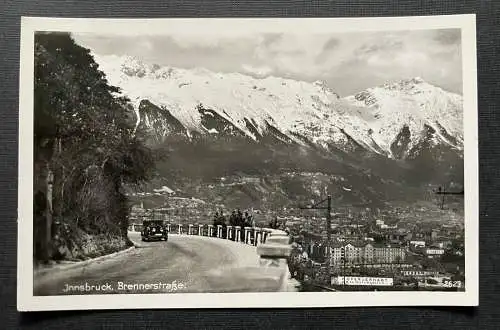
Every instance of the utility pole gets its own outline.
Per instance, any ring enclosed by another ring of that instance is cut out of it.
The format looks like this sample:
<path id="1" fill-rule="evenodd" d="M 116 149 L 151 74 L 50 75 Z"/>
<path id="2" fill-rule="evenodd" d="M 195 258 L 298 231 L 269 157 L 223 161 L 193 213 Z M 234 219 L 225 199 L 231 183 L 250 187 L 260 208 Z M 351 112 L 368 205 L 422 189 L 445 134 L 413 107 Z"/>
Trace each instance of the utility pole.
<path id="1" fill-rule="evenodd" d="M 332 209 L 331 202 L 331 197 L 329 194 L 327 197 L 327 213 L 326 217 L 327 235 L 327 265 L 328 275 L 330 278 L 330 270 L 331 250 L 331 213 Z M 331 280 L 329 277 L 329 281 Z"/>
<path id="2" fill-rule="evenodd" d="M 441 203 L 440 208 L 443 209 L 444 209 L 445 200 L 445 196 L 448 195 L 453 195 L 464 196 L 464 190 L 454 192 L 452 191 L 446 191 L 446 188 L 438 187 L 437 191 L 435 191 L 436 196 L 437 195 L 439 195 L 443 198 L 441 198 Z"/>
<path id="3" fill-rule="evenodd" d="M 328 195 L 327 198 L 313 205 L 309 206 L 300 206 L 299 209 L 311 209 L 326 210 L 327 212 L 326 216 L 327 242 L 326 247 L 327 245 L 327 252 L 326 263 L 329 285 L 331 280 L 331 271 L 330 267 L 331 261 L 331 220 L 332 204 L 332 200 L 331 195 Z M 319 206 L 324 203 L 327 202 L 327 206 Z"/>

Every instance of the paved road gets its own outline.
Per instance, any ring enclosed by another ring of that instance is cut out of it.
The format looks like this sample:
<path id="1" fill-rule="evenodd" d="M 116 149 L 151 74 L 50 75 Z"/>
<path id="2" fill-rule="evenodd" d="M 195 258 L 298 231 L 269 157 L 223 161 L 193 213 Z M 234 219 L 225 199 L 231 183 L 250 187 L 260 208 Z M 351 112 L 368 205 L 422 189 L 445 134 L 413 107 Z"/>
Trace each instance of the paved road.
<path id="1" fill-rule="evenodd" d="M 255 247 L 222 239 L 203 237 L 170 235 L 169 242 L 141 242 L 139 235 L 135 233 L 130 236 L 138 247 L 111 257 L 86 263 L 82 265 L 72 265 L 68 268 L 51 270 L 41 273 L 34 273 L 34 295 L 92 294 L 115 293 L 221 292 L 279 291 L 279 277 L 282 273 L 277 269 L 260 267 Z"/>

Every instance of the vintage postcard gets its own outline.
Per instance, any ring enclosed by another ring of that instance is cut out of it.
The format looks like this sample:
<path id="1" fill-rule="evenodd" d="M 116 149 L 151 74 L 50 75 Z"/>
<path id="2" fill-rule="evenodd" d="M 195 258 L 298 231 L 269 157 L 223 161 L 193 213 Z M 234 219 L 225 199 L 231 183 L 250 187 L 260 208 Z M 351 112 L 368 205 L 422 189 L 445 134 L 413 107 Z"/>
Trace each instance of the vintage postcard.
<path id="1" fill-rule="evenodd" d="M 18 307 L 19 311 L 86 309 L 250 307 L 299 307 L 445 305 L 474 306 L 478 304 L 478 165 L 475 15 L 378 18 L 264 19 L 104 19 L 22 18 L 21 35 L 19 132 Z"/>

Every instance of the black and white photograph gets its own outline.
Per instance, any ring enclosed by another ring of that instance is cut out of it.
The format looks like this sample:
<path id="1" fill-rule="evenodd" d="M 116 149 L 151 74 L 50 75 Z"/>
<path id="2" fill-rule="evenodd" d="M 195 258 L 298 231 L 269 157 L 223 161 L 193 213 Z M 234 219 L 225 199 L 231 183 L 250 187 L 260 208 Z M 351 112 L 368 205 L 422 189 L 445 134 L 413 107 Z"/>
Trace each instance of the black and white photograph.
<path id="1" fill-rule="evenodd" d="M 18 293 L 18 310 L 33 310 L 134 308 L 446 305 L 477 305 L 478 233 L 477 135 L 475 15 L 447 16 L 353 19 L 82 19 L 23 18 L 21 41 Z"/>

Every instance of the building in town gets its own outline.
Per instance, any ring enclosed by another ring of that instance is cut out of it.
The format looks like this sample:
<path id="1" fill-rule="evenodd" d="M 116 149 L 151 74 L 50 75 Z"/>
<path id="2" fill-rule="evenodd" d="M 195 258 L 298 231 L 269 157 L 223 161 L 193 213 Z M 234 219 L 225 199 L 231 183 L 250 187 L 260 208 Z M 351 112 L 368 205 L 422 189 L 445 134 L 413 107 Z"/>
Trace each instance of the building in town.
<path id="1" fill-rule="evenodd" d="M 425 241 L 420 241 L 412 240 L 414 241 L 410 241 L 409 244 L 411 246 L 416 247 L 418 246 L 425 247 Z"/>
<path id="2" fill-rule="evenodd" d="M 170 188 L 166 186 L 162 186 L 161 188 L 157 189 L 153 189 L 154 192 L 159 194 L 163 194 L 166 195 L 171 196 L 175 195 L 175 191 Z"/>
<path id="3" fill-rule="evenodd" d="M 363 264 L 386 263 L 396 263 L 405 261 L 406 254 L 405 249 L 398 247 L 394 247 L 382 245 L 368 241 L 354 241 L 352 242 L 336 242 L 332 244 L 331 251 L 331 265 L 340 265 L 345 259 L 345 263 L 350 264 Z"/>
<path id="4" fill-rule="evenodd" d="M 401 270 L 401 275 L 409 277 L 421 277 L 438 276 L 440 272 L 436 271 L 432 271 L 416 270 L 403 270 L 402 272 Z"/>
<path id="5" fill-rule="evenodd" d="M 452 245 L 452 241 L 450 240 L 441 240 L 433 243 L 433 246 L 438 247 L 442 249 L 446 249 L 451 247 Z"/>
<path id="6" fill-rule="evenodd" d="M 424 251 L 427 256 L 440 256 L 444 254 L 445 250 L 441 248 L 434 247 L 430 247 L 424 250 Z"/>

